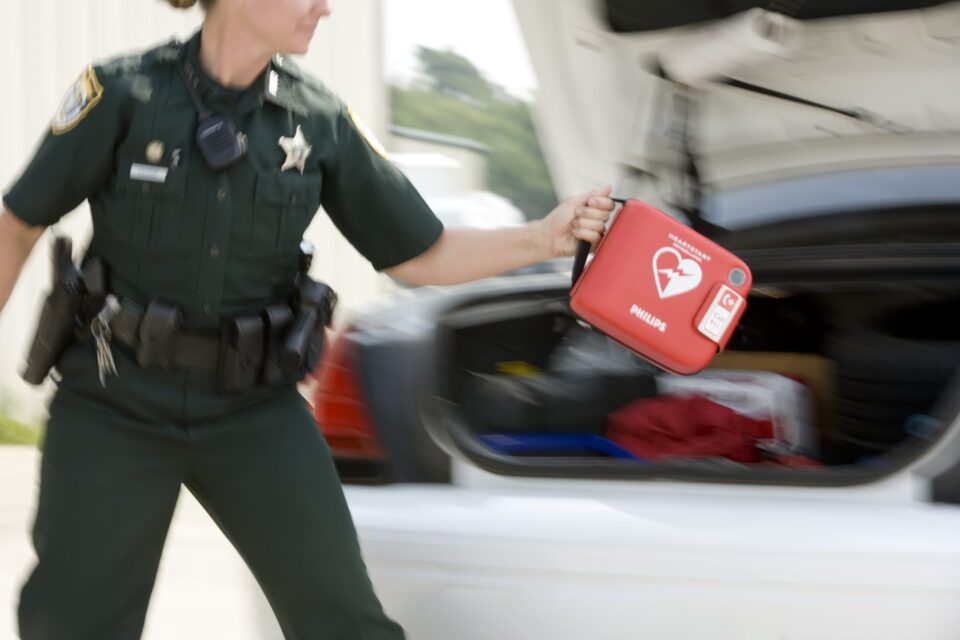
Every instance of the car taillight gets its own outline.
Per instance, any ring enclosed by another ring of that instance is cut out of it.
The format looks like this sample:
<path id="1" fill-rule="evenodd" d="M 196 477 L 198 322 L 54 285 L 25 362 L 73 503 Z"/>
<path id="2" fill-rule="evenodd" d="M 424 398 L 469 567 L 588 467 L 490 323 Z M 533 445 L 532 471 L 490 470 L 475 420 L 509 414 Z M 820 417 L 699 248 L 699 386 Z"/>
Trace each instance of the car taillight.
<path id="1" fill-rule="evenodd" d="M 319 365 L 316 376 L 317 382 L 314 393 L 314 416 L 335 458 L 381 460 L 386 458 L 366 408 L 355 367 L 351 343 L 346 337 L 346 330 L 333 343 Z"/>

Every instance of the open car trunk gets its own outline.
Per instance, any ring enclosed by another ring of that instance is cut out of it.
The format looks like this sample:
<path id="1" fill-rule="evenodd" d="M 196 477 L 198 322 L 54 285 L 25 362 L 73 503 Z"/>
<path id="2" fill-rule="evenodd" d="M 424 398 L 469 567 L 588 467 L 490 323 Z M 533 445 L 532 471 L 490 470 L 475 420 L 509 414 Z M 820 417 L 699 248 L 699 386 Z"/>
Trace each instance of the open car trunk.
<path id="1" fill-rule="evenodd" d="M 957 5 L 923 1 L 660 3 L 651 2 L 514 0 L 540 85 L 539 123 L 559 193 L 573 193 L 614 180 L 614 195 L 643 201 L 674 215 L 747 261 L 755 282 L 739 329 L 707 374 L 691 378 L 669 377 L 579 323 L 569 310 L 567 289 L 468 298 L 439 317 L 436 401 L 424 403 L 425 422 L 437 441 L 486 471 L 511 475 L 610 478 L 665 478 L 743 482 L 848 485 L 871 481 L 911 464 L 959 424 L 950 396 L 960 396 L 960 327 L 960 245 L 956 109 Z M 753 22 L 744 10 L 765 8 L 768 21 Z"/>
<path id="2" fill-rule="evenodd" d="M 566 289 L 470 300 L 442 316 L 439 331 L 439 420 L 430 421 L 436 437 L 482 468 L 499 474 L 567 477 L 713 479 L 741 482 L 845 485 L 874 480 L 910 463 L 959 423 L 948 401 L 960 391 L 960 293 L 960 243 L 932 241 L 736 250 L 752 268 L 755 284 L 746 312 L 729 345 L 703 374 L 687 378 L 666 374 L 603 335 L 583 326 L 570 312 Z"/>

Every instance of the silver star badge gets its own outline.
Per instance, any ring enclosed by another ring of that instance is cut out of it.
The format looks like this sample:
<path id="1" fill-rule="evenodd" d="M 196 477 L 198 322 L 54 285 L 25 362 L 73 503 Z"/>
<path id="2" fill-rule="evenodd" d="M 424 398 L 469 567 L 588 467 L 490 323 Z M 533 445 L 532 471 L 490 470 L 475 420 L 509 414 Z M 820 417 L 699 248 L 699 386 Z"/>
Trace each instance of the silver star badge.
<path id="1" fill-rule="evenodd" d="M 287 155 L 280 171 L 285 171 L 292 168 L 297 168 L 303 175 L 306 160 L 312 150 L 312 146 L 308 144 L 303 134 L 301 127 L 298 124 L 295 134 L 292 138 L 288 137 L 280 137 L 279 144 Z"/>

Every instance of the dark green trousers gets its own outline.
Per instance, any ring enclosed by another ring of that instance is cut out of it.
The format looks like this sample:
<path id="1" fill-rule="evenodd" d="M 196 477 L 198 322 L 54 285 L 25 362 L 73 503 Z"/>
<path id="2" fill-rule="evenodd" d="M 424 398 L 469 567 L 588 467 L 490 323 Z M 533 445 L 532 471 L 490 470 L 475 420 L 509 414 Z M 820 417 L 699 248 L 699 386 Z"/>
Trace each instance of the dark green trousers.
<path id="1" fill-rule="evenodd" d="M 145 421 L 114 406 L 61 390 L 51 404 L 41 469 L 39 500 L 33 539 L 39 562 L 24 586 L 18 606 L 22 640 L 132 640 L 140 637 L 163 546 L 182 483 L 192 492 L 242 556 L 266 594 L 287 639 L 362 640 L 401 640 L 402 628 L 385 616 L 367 575 L 354 528 L 330 454 L 305 402 L 292 385 L 241 409 L 211 419 Z"/>

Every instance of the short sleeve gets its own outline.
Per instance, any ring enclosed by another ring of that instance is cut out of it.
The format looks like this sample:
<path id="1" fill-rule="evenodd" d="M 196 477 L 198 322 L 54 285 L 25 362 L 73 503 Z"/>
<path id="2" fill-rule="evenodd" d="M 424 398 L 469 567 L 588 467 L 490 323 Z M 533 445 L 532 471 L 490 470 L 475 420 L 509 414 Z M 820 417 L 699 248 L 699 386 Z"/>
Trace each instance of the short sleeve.
<path id="1" fill-rule="evenodd" d="M 352 245 L 379 271 L 395 266 L 420 255 L 435 243 L 443 231 L 443 225 L 410 182 L 390 161 L 372 136 L 366 134 L 363 125 L 346 106 L 342 106 L 338 117 L 337 128 L 338 148 L 333 166 L 326 167 L 323 182 L 322 205 L 336 226 Z"/>
<path id="2" fill-rule="evenodd" d="M 103 82 L 103 73 L 94 67 L 89 67 L 68 90 L 48 132 L 42 140 L 34 156 L 22 174 L 3 195 L 4 205 L 19 218 L 31 226 L 49 226 L 94 194 L 108 178 L 113 168 L 113 152 L 122 127 L 119 96 L 115 87 Z"/>

